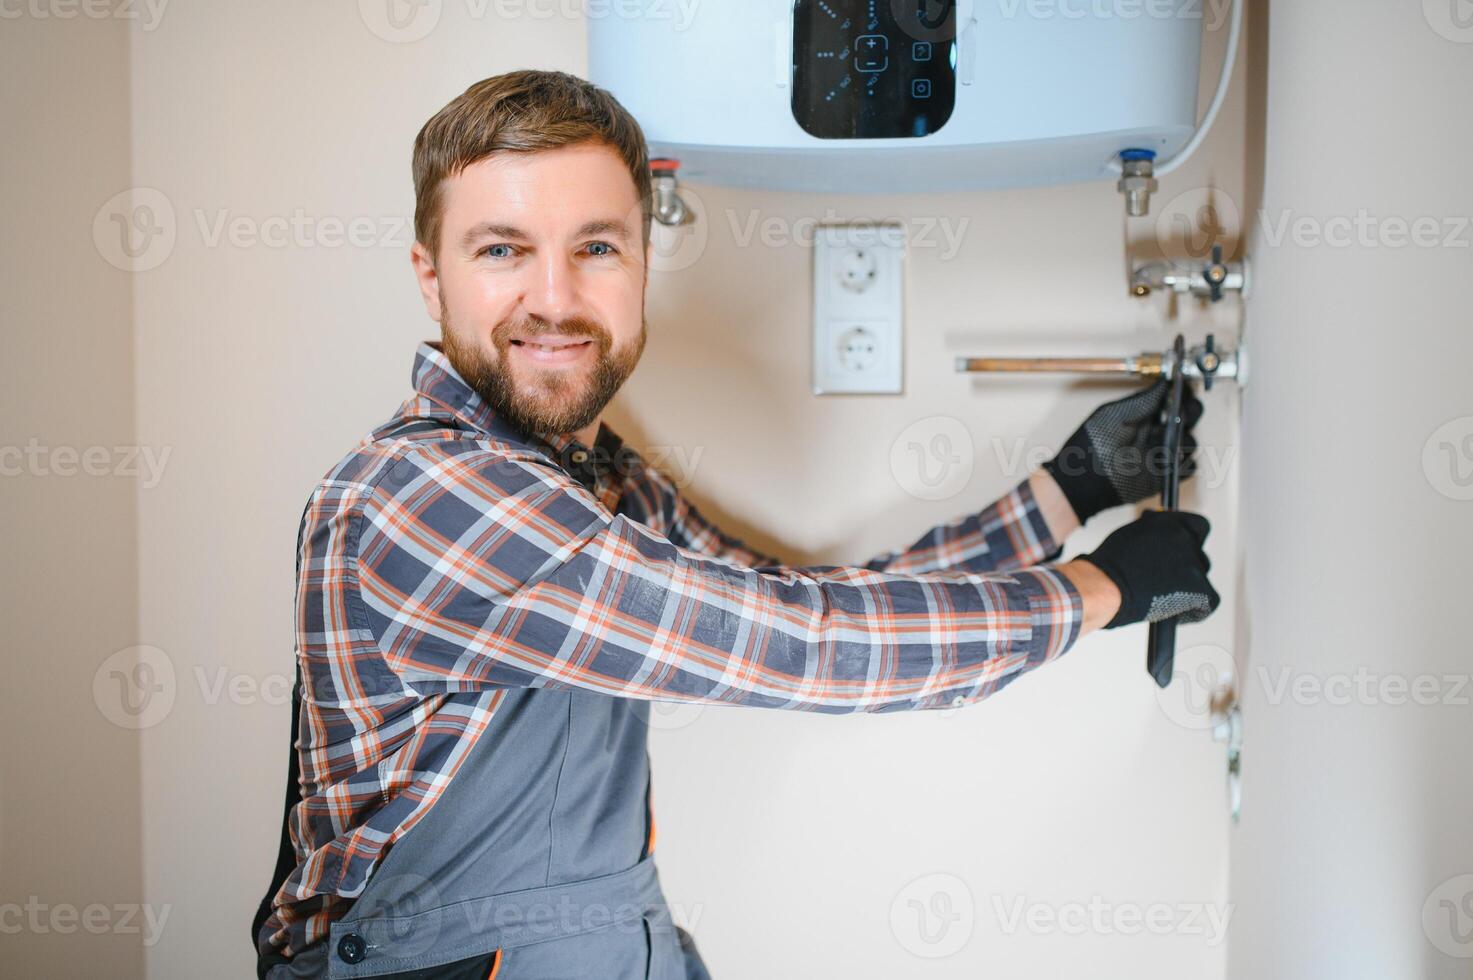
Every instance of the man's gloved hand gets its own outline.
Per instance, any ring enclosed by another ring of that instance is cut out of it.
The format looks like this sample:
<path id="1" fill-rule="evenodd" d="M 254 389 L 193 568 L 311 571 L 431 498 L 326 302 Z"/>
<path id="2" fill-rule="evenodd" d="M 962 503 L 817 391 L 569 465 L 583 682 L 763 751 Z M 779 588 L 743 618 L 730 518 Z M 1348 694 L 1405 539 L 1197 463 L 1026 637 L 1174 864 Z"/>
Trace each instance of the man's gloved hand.
<path id="1" fill-rule="evenodd" d="M 1171 384 L 1163 378 L 1133 394 L 1099 406 L 1072 435 L 1056 456 L 1042 465 L 1062 490 L 1081 524 L 1105 509 L 1146 499 L 1161 490 L 1166 465 L 1164 408 Z M 1191 430 L 1203 413 L 1203 405 L 1187 385 L 1184 389 L 1182 411 L 1182 458 L 1179 478 L 1188 479 L 1197 469 L 1193 453 L 1197 444 Z"/>
<path id="2" fill-rule="evenodd" d="M 1101 569 L 1119 589 L 1122 599 L 1118 612 L 1103 628 L 1111 628 L 1142 621 L 1153 622 L 1176 617 L 1179 623 L 1191 623 L 1206 618 L 1221 602 L 1206 575 L 1211 565 L 1202 548 L 1211 527 L 1207 519 L 1197 514 L 1178 511 L 1146 511 L 1136 520 L 1112 532 L 1094 552 L 1079 557 Z"/>

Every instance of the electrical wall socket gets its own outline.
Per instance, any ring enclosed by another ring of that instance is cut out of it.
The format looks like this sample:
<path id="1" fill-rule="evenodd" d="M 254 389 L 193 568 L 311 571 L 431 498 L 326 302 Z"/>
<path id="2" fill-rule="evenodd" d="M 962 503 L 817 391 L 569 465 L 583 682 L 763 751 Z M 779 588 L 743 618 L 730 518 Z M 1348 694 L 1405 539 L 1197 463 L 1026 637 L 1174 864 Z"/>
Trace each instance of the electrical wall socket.
<path id="1" fill-rule="evenodd" d="M 898 393 L 902 392 L 903 302 L 902 275 L 905 246 L 904 228 L 897 223 L 853 225 L 824 225 L 817 228 L 814 248 L 813 389 L 816 394 L 857 393 Z"/>

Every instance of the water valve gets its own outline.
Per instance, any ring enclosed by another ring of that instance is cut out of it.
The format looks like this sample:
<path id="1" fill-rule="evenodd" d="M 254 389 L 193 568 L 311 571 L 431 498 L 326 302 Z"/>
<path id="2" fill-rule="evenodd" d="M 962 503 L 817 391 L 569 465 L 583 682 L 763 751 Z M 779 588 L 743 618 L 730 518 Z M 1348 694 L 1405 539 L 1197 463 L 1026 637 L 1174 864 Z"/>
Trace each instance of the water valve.
<path id="1" fill-rule="evenodd" d="M 1170 290 L 1177 294 L 1189 294 L 1216 302 L 1221 300 L 1228 291 L 1246 295 L 1249 283 L 1249 267 L 1246 259 L 1238 262 L 1223 261 L 1221 245 L 1214 245 L 1211 260 L 1205 265 L 1160 261 L 1146 263 L 1135 268 L 1130 277 L 1130 289 L 1133 296 L 1144 297 L 1157 290 Z"/>
<path id="2" fill-rule="evenodd" d="M 678 193 L 678 177 L 679 161 L 671 158 L 652 158 L 650 162 L 653 198 L 653 217 L 663 225 L 672 227 L 692 223 L 695 216 Z"/>
<path id="3" fill-rule="evenodd" d="M 1117 183 L 1117 189 L 1125 195 L 1127 214 L 1132 217 L 1140 217 L 1149 214 L 1150 197 L 1157 189 L 1158 183 L 1154 176 L 1154 160 L 1156 155 L 1153 151 L 1142 149 L 1127 149 L 1120 152 L 1122 176 Z"/>

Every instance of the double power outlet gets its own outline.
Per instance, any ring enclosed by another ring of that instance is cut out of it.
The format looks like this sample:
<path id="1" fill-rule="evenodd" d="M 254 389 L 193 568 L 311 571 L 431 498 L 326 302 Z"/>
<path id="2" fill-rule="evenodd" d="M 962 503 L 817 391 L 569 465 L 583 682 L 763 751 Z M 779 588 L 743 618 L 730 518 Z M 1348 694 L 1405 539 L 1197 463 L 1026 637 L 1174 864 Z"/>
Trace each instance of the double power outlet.
<path id="1" fill-rule="evenodd" d="M 813 384 L 815 394 L 854 393 L 900 393 L 902 389 L 902 273 L 905 244 L 904 230 L 900 224 L 883 224 L 818 226 L 814 249 Z"/>

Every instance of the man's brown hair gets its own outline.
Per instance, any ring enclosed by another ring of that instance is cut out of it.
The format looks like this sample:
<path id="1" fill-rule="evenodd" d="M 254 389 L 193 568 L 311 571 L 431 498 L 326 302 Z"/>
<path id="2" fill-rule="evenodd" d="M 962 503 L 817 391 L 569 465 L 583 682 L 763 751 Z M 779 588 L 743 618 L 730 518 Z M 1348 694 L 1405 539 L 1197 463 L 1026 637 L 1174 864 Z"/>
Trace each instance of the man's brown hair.
<path id="1" fill-rule="evenodd" d="M 446 105 L 425 123 L 415 139 L 412 165 L 416 199 L 415 235 L 436 259 L 443 215 L 442 182 L 474 163 L 498 151 L 530 152 L 583 143 L 601 143 L 616 151 L 629 168 L 641 209 L 643 244 L 648 245 L 652 216 L 652 195 L 648 153 L 643 133 L 636 120 L 609 92 L 579 77 L 559 71 L 519 70 L 483 79 Z"/>

